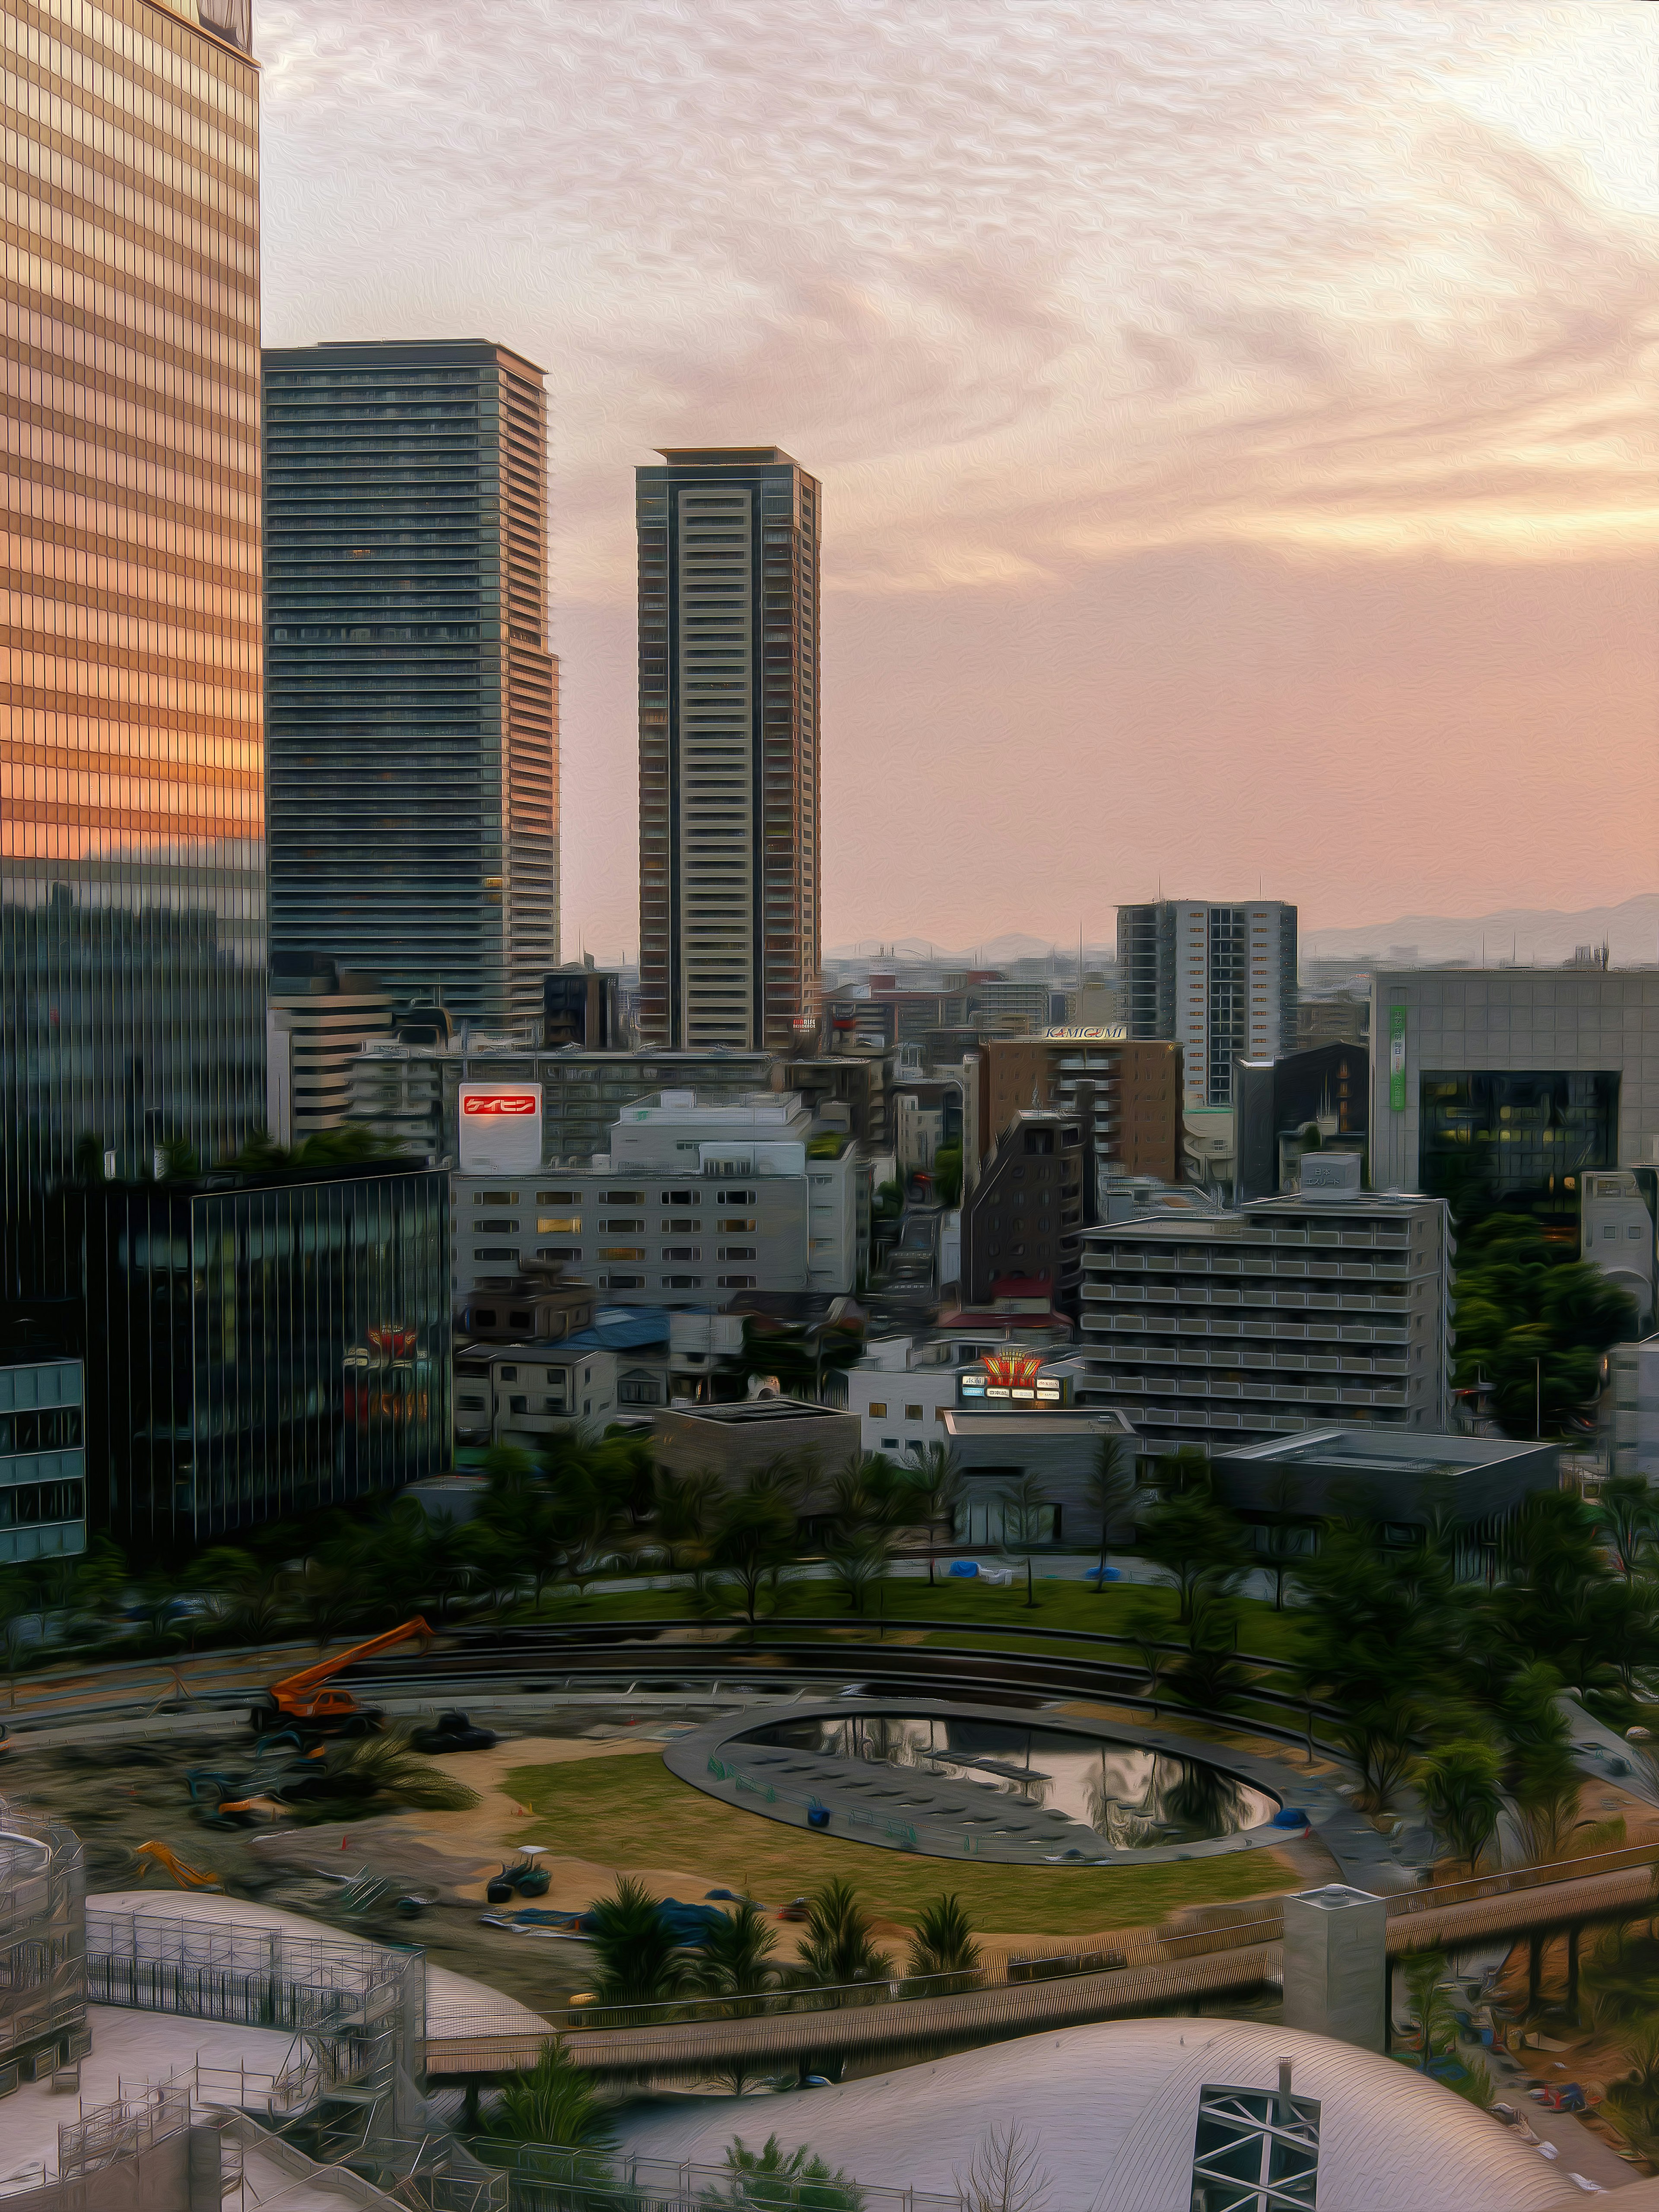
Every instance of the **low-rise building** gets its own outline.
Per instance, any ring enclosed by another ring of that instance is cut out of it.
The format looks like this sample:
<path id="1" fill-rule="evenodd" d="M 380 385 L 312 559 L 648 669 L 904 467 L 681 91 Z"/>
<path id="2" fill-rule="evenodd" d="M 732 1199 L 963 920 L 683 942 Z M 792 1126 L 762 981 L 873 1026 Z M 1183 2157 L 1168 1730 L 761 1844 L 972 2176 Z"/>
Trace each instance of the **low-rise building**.
<path id="1" fill-rule="evenodd" d="M 457 1349 L 454 1364 L 455 1437 L 459 1448 L 505 1443 L 533 1450 L 550 1437 L 580 1429 L 599 1429 L 618 1418 L 650 1413 L 667 1403 L 670 1316 L 654 1310 L 601 1309 L 591 1327 L 562 1338 L 513 1342 L 473 1341 Z"/>
<path id="2" fill-rule="evenodd" d="M 489 1172 L 454 1177 L 454 1287 L 461 1297 L 502 1275 L 550 1263 L 578 1272 L 613 1303 L 703 1307 L 746 1292 L 842 1295 L 855 1288 L 868 1236 L 868 1183 L 857 1144 L 844 1129 L 817 1123 L 795 1095 L 763 1091 L 725 1104 L 672 1090 L 636 1101 L 611 1125 L 608 1151 L 583 1165 L 515 1177 Z"/>
<path id="3" fill-rule="evenodd" d="M 988 1347 L 981 1338 L 940 1335 L 919 1339 L 900 1336 L 874 1340 L 857 1363 L 845 1371 L 848 1410 L 859 1418 L 864 1449 L 915 1460 L 929 1445 L 944 1443 L 945 1414 L 957 1407 L 1012 1400 L 1057 1407 L 1071 1403 L 1078 1372 L 1069 1344 L 1057 1343 L 1038 1352 L 1024 1344 Z"/>
<path id="4" fill-rule="evenodd" d="M 1359 1192 L 1357 1156 L 1320 1153 L 1303 1162 L 1303 1190 L 1224 1214 L 1149 1217 L 1097 1226 L 1085 1237 L 1081 1334 L 1088 1376 L 1079 1399 L 1124 1408 L 1151 1449 L 1215 1448 L 1334 1424 L 1447 1431 L 1450 1411 L 1450 1218 L 1444 1200 Z"/>
<path id="5" fill-rule="evenodd" d="M 1030 1407 L 988 1404 L 950 1409 L 941 1425 L 943 1439 L 954 1455 L 962 1485 L 956 1529 L 959 1541 L 973 1547 L 998 1547 L 1010 1536 L 1009 1496 L 1029 1476 L 1041 1494 L 1036 1540 L 1051 1546 L 1096 1545 L 1101 1539 L 1100 1515 L 1090 1498 L 1090 1483 L 1103 1439 L 1117 1438 L 1122 1444 L 1126 1473 L 1132 1467 L 1136 1439 L 1124 1412 L 1101 1407 Z"/>
<path id="6" fill-rule="evenodd" d="M 0 1351 L 0 1563 L 9 1565 L 78 1554 L 87 1548 L 87 1533 L 82 1362 L 37 1349 Z"/>
<path id="7" fill-rule="evenodd" d="M 1450 1528 L 1459 1574 L 1467 1580 L 1495 1576 L 1504 1533 L 1530 1496 L 1559 1487 L 1559 1448 L 1552 1443 L 1366 1427 L 1317 1430 L 1220 1453 L 1212 1462 L 1217 1489 L 1266 1551 L 1273 1544 L 1275 1528 L 1287 1522 L 1303 1528 L 1306 1550 L 1316 1548 L 1320 1524 L 1334 1516 L 1355 1516 L 1376 1523 L 1386 1547 L 1419 1543 L 1431 1522 Z"/>
<path id="8" fill-rule="evenodd" d="M 676 1403 L 653 1417 L 653 1450 L 659 1465 L 677 1474 L 711 1470 L 730 1486 L 782 1461 L 792 1461 L 817 1479 L 805 1502 L 808 1511 L 827 1494 L 827 1484 L 860 1450 L 860 1425 L 854 1415 L 837 1408 L 763 1392 L 754 1398 L 726 1404 Z"/>
<path id="9" fill-rule="evenodd" d="M 1014 1278 L 1037 1286 L 1059 1310 L 1075 1312 L 1080 1288 L 1083 1231 L 1093 1215 L 1088 1115 L 1039 1108 L 1017 1112 L 985 1160 L 962 1209 L 960 1286 L 965 1304 L 980 1309 L 995 1297 L 999 1285 Z"/>
<path id="10" fill-rule="evenodd" d="M 276 952 L 272 956 L 267 1005 L 267 1130 L 276 1143 L 289 1147 L 351 1119 L 353 1071 L 366 1042 L 389 1038 L 392 1026 L 392 997 L 374 976 L 344 971 L 325 956 Z"/>

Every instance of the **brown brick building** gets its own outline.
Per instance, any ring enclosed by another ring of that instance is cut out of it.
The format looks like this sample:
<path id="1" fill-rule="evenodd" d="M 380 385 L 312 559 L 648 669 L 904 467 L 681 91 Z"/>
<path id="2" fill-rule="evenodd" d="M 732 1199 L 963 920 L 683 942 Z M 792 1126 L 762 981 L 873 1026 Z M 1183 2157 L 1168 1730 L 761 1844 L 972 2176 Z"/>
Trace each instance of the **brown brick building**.
<path id="1" fill-rule="evenodd" d="M 1079 1085 L 1093 1085 L 1096 1162 L 1117 1175 L 1152 1175 L 1171 1182 L 1182 1181 L 1182 1054 L 1179 1045 L 1160 1041 L 1080 1037 L 1071 1036 L 991 1040 L 978 1053 L 964 1105 L 964 1179 L 970 1186 L 991 1147 L 1019 1112 L 1036 1106 L 1069 1111 L 1077 1109 Z"/>

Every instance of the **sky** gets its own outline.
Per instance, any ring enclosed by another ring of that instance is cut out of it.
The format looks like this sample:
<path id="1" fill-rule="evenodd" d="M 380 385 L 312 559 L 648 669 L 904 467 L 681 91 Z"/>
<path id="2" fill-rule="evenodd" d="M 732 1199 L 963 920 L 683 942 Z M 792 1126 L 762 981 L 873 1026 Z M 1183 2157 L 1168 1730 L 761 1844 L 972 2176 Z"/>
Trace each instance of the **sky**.
<path id="1" fill-rule="evenodd" d="M 262 0 L 265 341 L 472 336 L 499 339 L 545 367 L 550 397 L 552 645 L 562 659 L 564 947 L 611 958 L 637 947 L 633 469 L 665 444 L 778 443 L 823 482 L 824 941 L 1109 937 L 1115 903 L 1157 896 L 1293 899 L 1306 932 L 1418 913 L 1606 904 L 1659 886 L 1659 6 L 1638 0 Z"/>

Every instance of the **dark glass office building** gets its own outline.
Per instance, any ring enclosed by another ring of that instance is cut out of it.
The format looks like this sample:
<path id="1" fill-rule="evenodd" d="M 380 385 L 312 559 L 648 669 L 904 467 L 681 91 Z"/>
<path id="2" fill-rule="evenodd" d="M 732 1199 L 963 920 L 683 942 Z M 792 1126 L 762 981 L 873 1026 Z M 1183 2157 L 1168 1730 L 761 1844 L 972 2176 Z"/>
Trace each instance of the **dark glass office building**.
<path id="1" fill-rule="evenodd" d="M 1580 1214 L 1580 1172 L 1617 1165 L 1620 1072 L 1423 1070 L 1420 1078 L 1418 1143 L 1422 1188 L 1449 1201 L 1459 1220 L 1468 1223 L 1492 1210 L 1527 1212 L 1562 1231 L 1576 1231 Z"/>
<path id="2" fill-rule="evenodd" d="M 437 994 L 458 1018 L 496 1026 L 541 1018 L 543 975 L 558 964 L 557 665 L 547 649 L 546 398 L 540 369 L 495 343 L 464 342 L 331 344 L 265 354 L 266 679 L 271 945 L 286 953 L 325 952 L 349 968 L 379 975 L 400 1009 Z"/>
<path id="3" fill-rule="evenodd" d="M 391 1164 L 263 1175 L 222 1174 L 169 1183 L 84 1185 L 58 1194 L 66 1231 L 84 1247 L 82 1347 L 86 1379 L 86 1462 L 92 1520 L 138 1550 L 202 1541 L 286 1513 L 394 1488 L 448 1467 L 450 1458 L 448 1189 L 445 1173 Z"/>
<path id="4" fill-rule="evenodd" d="M 37 1290 L 48 1191 L 81 1153 L 114 1153 L 118 1173 L 138 1173 L 161 1145 L 187 1143 L 205 1158 L 232 1148 L 264 1112 L 264 862 L 260 660 L 258 82 L 246 0 L 4 0 L 9 65 L 0 75 L 9 188 L 3 198 L 6 469 L 0 476 L 0 1297 Z"/>

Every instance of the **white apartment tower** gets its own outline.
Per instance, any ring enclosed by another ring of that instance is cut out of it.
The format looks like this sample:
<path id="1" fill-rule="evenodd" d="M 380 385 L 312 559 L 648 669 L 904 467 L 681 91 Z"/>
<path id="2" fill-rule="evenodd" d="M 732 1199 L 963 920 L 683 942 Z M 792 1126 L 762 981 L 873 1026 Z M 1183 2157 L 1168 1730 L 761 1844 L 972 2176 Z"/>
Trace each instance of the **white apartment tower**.
<path id="1" fill-rule="evenodd" d="M 1183 1048 L 1185 1108 L 1228 1107 L 1232 1103 L 1231 1067 L 1235 1059 L 1273 1059 L 1296 1048 L 1297 908 L 1277 902 L 1260 901 L 1231 905 L 1170 900 L 1119 908 L 1118 954 L 1125 983 L 1131 1036 L 1174 1041 Z"/>

